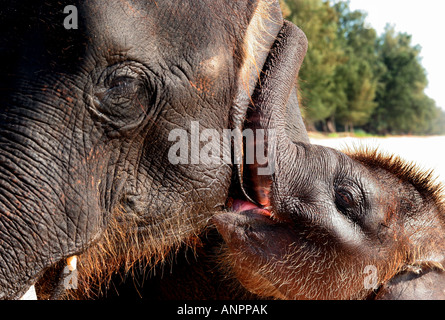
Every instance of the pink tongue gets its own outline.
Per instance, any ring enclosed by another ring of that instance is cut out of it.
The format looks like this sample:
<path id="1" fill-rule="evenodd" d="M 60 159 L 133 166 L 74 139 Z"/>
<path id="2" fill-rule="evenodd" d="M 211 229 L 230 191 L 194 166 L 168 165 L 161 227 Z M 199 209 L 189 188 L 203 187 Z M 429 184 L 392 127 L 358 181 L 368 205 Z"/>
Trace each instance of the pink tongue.
<path id="1" fill-rule="evenodd" d="M 259 207 L 254 204 L 253 203 L 241 200 L 234 200 L 233 204 L 232 205 L 232 210 L 236 211 L 237 212 L 241 212 L 250 210 L 255 209 L 259 209 Z"/>

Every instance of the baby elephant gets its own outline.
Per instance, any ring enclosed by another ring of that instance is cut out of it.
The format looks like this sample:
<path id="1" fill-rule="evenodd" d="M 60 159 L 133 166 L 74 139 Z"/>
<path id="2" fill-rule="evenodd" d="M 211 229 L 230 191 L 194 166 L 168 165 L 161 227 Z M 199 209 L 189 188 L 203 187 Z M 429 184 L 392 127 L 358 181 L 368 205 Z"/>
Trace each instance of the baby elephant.
<path id="1" fill-rule="evenodd" d="M 244 287 L 261 297 L 273 297 L 283 299 L 405 299 L 432 299 L 445 298 L 445 274 L 443 266 L 445 262 L 445 212 L 444 197 L 441 186 L 435 183 L 431 172 L 425 172 L 395 156 L 385 155 L 368 147 L 343 153 L 329 148 L 309 144 L 303 139 L 289 135 L 287 130 L 286 103 L 289 93 L 286 84 L 294 80 L 280 62 L 289 58 L 293 53 L 280 45 L 271 50 L 261 81 L 261 87 L 253 93 L 253 103 L 247 115 L 246 127 L 257 133 L 259 129 L 266 132 L 265 137 L 246 144 L 246 154 L 267 149 L 267 161 L 241 167 L 241 180 L 246 181 L 244 193 L 250 201 L 234 200 L 234 212 L 217 215 L 213 219 L 227 246 L 227 254 L 224 260 Z M 273 168 L 268 175 L 260 174 L 264 169 Z M 277 96 L 272 89 L 282 94 Z"/>
<path id="2" fill-rule="evenodd" d="M 273 175 L 260 177 L 245 169 L 244 176 L 255 179 L 260 188 L 246 191 L 257 204 L 240 199 L 232 201 L 231 211 L 214 216 L 211 220 L 218 230 L 211 228 L 200 236 L 200 244 L 193 250 L 187 249 L 177 254 L 171 264 L 156 272 L 157 276 L 145 281 L 143 297 L 154 299 L 387 299 L 445 299 L 444 247 L 445 243 L 445 208 L 442 187 L 435 183 L 431 172 L 425 172 L 395 156 L 384 155 L 373 149 L 362 149 L 345 153 L 321 146 L 293 142 L 277 152 L 285 151 L 293 155 L 293 166 L 277 164 Z"/>
<path id="3" fill-rule="evenodd" d="M 376 151 L 365 148 L 346 154 L 321 146 L 297 143 L 278 150 L 293 155 L 293 166 L 282 166 L 278 162 L 276 170 L 280 173 L 263 180 L 264 190 L 255 190 L 261 206 L 237 199 L 233 205 L 234 212 L 217 215 L 213 219 L 227 246 L 223 262 L 245 288 L 261 297 L 289 299 L 445 299 L 444 246 L 444 228 L 445 208 L 440 186 L 433 183 L 431 172 L 425 173 L 395 156 L 386 156 Z"/>

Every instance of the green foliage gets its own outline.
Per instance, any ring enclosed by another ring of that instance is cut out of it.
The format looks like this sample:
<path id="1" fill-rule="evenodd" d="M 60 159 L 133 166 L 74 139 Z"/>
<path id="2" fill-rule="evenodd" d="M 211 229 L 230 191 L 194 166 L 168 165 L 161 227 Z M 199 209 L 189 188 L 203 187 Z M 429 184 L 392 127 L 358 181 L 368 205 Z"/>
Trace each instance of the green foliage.
<path id="1" fill-rule="evenodd" d="M 375 51 L 376 33 L 374 29 L 366 28 L 365 21 L 366 16 L 362 12 L 356 11 L 351 12 L 346 2 L 340 2 L 333 5 L 339 17 L 338 32 L 338 38 L 348 59 L 345 63 L 337 67 L 336 72 L 336 81 L 341 84 L 344 94 L 341 95 L 346 97 L 344 103 L 336 108 L 336 120 L 345 127 L 345 131 L 350 130 L 352 131 L 354 126 L 367 124 L 370 117 L 376 106 L 375 99 L 377 85 L 378 81 L 374 67 L 377 61 Z"/>
<path id="2" fill-rule="evenodd" d="M 300 72 L 300 84 L 307 111 L 306 117 L 312 121 L 322 121 L 333 115 L 338 104 L 344 102 L 337 96 L 337 86 L 334 80 L 334 75 L 337 67 L 342 61 L 344 53 L 337 41 L 337 15 L 334 9 L 328 3 L 321 0 L 294 0 L 285 2 L 291 13 L 287 18 L 305 31 L 308 41 L 308 52 L 306 56 Z"/>
<path id="3" fill-rule="evenodd" d="M 437 107 L 434 101 L 424 93 L 427 83 L 426 73 L 419 58 L 421 47 L 412 45 L 410 35 L 395 32 L 393 27 L 387 26 L 383 35 L 378 37 L 376 31 L 365 23 L 366 14 L 360 11 L 351 11 L 348 2 L 323 0 L 281 0 L 281 6 L 286 14 L 286 18 L 301 28 L 308 37 L 308 52 L 300 73 L 300 94 L 305 107 L 304 114 L 306 122 L 310 125 L 332 132 L 338 127 L 351 132 L 358 127 L 374 134 L 445 134 L 445 111 Z"/>
<path id="4" fill-rule="evenodd" d="M 375 136 L 366 132 L 362 129 L 356 129 L 358 130 L 354 130 L 354 136 L 357 137 L 362 138 L 369 137 L 373 137 Z"/>
<path id="5" fill-rule="evenodd" d="M 427 133 L 431 130 L 431 126 L 436 107 L 434 101 L 425 95 L 424 90 L 427 85 L 426 73 L 421 64 L 419 56 L 421 50 L 419 46 L 412 46 L 411 41 L 411 36 L 407 34 L 396 34 L 393 27 L 388 25 L 380 39 L 378 56 L 385 66 L 386 71 L 380 78 L 381 86 L 377 92 L 376 99 L 378 106 L 374 114 L 373 121 L 369 128 L 380 133 L 389 133 L 404 134 L 409 133 L 418 134 Z"/>

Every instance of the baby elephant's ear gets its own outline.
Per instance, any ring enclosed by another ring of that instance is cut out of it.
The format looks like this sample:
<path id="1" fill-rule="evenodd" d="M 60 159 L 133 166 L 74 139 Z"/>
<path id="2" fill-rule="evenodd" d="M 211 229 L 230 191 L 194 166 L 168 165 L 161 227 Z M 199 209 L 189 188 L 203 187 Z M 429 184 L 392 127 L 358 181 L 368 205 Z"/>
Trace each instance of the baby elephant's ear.
<path id="1" fill-rule="evenodd" d="M 445 271 L 441 265 L 434 264 L 441 267 L 424 267 L 412 267 L 404 272 L 397 275 L 380 288 L 375 298 L 377 300 L 445 300 Z"/>

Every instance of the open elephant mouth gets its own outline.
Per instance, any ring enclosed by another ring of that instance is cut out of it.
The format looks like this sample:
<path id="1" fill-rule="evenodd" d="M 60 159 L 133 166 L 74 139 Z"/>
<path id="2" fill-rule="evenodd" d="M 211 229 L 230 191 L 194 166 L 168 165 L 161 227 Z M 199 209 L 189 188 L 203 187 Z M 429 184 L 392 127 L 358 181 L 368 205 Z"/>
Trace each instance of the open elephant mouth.
<path id="1" fill-rule="evenodd" d="M 294 112 L 299 112 L 298 105 L 289 107 L 295 83 L 302 61 L 307 49 L 307 43 L 304 34 L 292 24 L 285 21 L 264 64 L 262 75 L 252 96 L 252 103 L 247 111 L 244 127 L 245 131 L 250 130 L 251 135 L 246 135 L 243 152 L 243 163 L 237 167 L 240 193 L 234 194 L 229 202 L 228 209 L 239 213 L 260 214 L 262 218 L 267 217 L 276 222 L 288 222 L 289 218 L 278 212 L 274 209 L 273 196 L 273 186 L 274 176 L 278 174 L 277 170 L 277 153 L 282 151 L 291 141 L 309 142 L 306 131 L 295 137 L 290 137 L 286 129 L 286 121 L 292 121 L 287 118 L 289 108 Z"/>
<path id="2" fill-rule="evenodd" d="M 280 168 L 288 159 L 281 159 L 293 141 L 308 142 L 307 133 L 292 138 L 286 131 L 286 115 L 289 108 L 289 102 L 302 59 L 306 51 L 305 40 L 301 36 L 301 32 L 292 24 L 285 22 L 273 46 L 265 63 L 260 83 L 252 96 L 252 104 L 248 111 L 244 125 L 245 130 L 252 130 L 254 138 L 244 144 L 244 162 L 238 168 L 240 184 L 244 197 L 234 194 L 232 200 L 228 202 L 228 212 L 216 215 L 211 219 L 224 240 L 230 254 L 234 256 L 235 265 L 229 266 L 244 286 L 253 292 L 260 292 L 266 296 L 285 297 L 268 278 L 257 272 L 255 264 L 260 265 L 272 257 L 282 256 L 283 252 L 297 237 L 291 227 L 292 223 L 290 215 L 276 207 L 279 196 L 275 182 L 280 173 Z M 264 155 L 264 159 L 257 159 L 256 155 Z M 255 160 L 249 162 L 249 157 Z"/>

